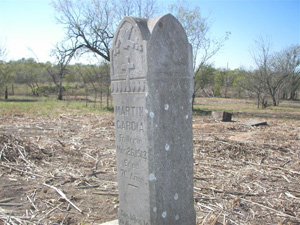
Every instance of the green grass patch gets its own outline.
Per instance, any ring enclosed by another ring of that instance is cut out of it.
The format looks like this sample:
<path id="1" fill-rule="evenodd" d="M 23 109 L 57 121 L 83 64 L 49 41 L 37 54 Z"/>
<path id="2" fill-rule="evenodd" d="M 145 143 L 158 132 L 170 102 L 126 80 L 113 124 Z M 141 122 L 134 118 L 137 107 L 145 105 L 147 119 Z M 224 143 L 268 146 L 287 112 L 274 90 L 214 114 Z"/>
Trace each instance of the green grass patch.
<path id="1" fill-rule="evenodd" d="M 89 102 L 87 108 L 85 100 L 71 99 L 60 101 L 56 100 L 56 96 L 46 97 L 36 97 L 23 95 L 19 96 L 15 95 L 6 100 L 0 99 L 0 115 L 12 115 L 16 114 L 23 115 L 25 114 L 37 116 L 56 116 L 60 114 L 100 113 L 113 113 L 113 108 L 100 108 L 99 103 Z M 270 106 L 264 109 L 257 109 L 257 105 L 255 104 L 255 100 L 247 99 L 235 99 L 213 98 L 197 98 L 193 111 L 194 115 L 210 116 L 213 111 L 226 111 L 234 114 L 245 115 L 245 114 L 256 115 L 263 117 L 289 118 L 300 119 L 300 101 L 281 101 L 280 106 Z"/>
<path id="2" fill-rule="evenodd" d="M 300 102 L 298 101 L 281 100 L 279 106 L 269 106 L 265 109 L 259 108 L 258 110 L 255 99 L 246 99 L 212 98 L 197 98 L 194 107 L 194 114 L 197 115 L 210 116 L 212 111 L 226 111 L 235 114 L 240 115 L 257 116 L 267 118 L 273 118 L 273 117 L 282 119 L 286 118 L 300 120 Z"/>
<path id="3" fill-rule="evenodd" d="M 212 114 L 212 111 L 211 110 L 196 108 L 194 108 L 193 111 L 194 115 L 199 115 L 208 116 Z"/>
<path id="4" fill-rule="evenodd" d="M 112 112 L 114 108 L 105 109 L 101 109 L 97 104 L 94 108 L 94 104 L 89 104 L 86 108 L 86 103 L 83 101 L 65 100 L 59 101 L 54 98 L 48 97 L 31 97 L 29 98 L 21 96 L 14 96 L 8 100 L 0 100 L 0 114 L 4 115 L 11 114 L 9 115 L 18 114 L 24 114 L 40 116 L 55 116 L 66 113 L 66 114 L 70 113 L 74 114 L 79 113 L 97 113 Z"/>

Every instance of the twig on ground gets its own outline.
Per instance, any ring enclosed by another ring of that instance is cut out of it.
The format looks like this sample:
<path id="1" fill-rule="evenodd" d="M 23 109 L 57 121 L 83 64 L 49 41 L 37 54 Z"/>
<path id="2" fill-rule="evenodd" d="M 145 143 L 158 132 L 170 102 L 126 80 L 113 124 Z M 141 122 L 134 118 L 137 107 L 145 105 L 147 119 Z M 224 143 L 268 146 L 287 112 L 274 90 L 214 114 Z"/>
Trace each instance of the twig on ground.
<path id="1" fill-rule="evenodd" d="M 65 147 L 64 143 L 61 141 L 57 139 L 58 142 L 60 142 L 58 143 L 62 145 L 62 147 Z"/>
<path id="2" fill-rule="evenodd" d="M 51 185 L 49 185 L 45 183 L 42 184 L 44 185 L 55 190 L 58 194 L 68 202 L 77 210 L 81 213 L 82 213 L 82 210 L 75 205 L 72 201 L 68 199 L 64 193 L 59 189 Z"/>
<path id="3" fill-rule="evenodd" d="M 7 198 L 0 200 L 0 203 L 6 203 L 14 199 L 15 198 Z"/>
<path id="4" fill-rule="evenodd" d="M 23 203 L 0 203 L 0 206 L 13 207 L 19 207 L 23 205 Z"/>
<path id="5" fill-rule="evenodd" d="M 27 197 L 30 202 L 36 211 L 40 211 L 39 210 L 35 205 L 33 201 L 32 201 L 28 195 L 27 196 Z"/>
<path id="6" fill-rule="evenodd" d="M 95 192 L 92 194 L 103 195 L 107 195 L 118 196 L 118 194 L 116 193 L 107 193 L 99 192 Z"/>
<path id="7" fill-rule="evenodd" d="M 87 186 L 79 186 L 75 188 L 77 189 L 88 189 L 93 188 L 97 188 L 101 185 L 91 185 Z"/>
<path id="8" fill-rule="evenodd" d="M 53 208 L 44 215 L 46 216 L 50 214 L 58 208 L 63 204 L 63 202 Z"/>

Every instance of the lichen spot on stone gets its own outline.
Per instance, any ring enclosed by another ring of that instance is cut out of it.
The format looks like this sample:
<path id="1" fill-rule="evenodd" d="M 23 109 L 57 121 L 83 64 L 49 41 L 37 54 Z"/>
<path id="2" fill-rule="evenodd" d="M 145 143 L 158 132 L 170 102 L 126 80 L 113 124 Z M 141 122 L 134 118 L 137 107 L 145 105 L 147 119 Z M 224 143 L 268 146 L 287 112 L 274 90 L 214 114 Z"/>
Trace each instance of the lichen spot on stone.
<path id="1" fill-rule="evenodd" d="M 149 176 L 149 181 L 153 181 L 157 179 L 156 178 L 154 174 L 152 172 Z"/>
<path id="2" fill-rule="evenodd" d="M 164 107 L 165 110 L 168 110 L 169 109 L 169 105 L 167 104 L 165 104 Z"/>
<path id="3" fill-rule="evenodd" d="M 165 150 L 168 151 L 169 151 L 170 147 L 168 143 L 165 145 Z"/>
<path id="4" fill-rule="evenodd" d="M 149 113 L 150 118 L 152 118 L 152 120 L 155 116 L 156 115 L 152 112 Z"/>
<path id="5" fill-rule="evenodd" d="M 186 114 L 185 119 L 188 119 L 189 117 L 189 115 L 187 115 Z"/>
<path id="6" fill-rule="evenodd" d="M 153 207 L 153 212 L 157 212 L 157 207 Z"/>
<path id="7" fill-rule="evenodd" d="M 174 199 L 174 200 L 178 200 L 179 197 L 177 192 L 176 194 L 175 192 Z"/>
<path id="8" fill-rule="evenodd" d="M 179 215 L 176 215 L 175 218 L 176 221 L 179 220 Z"/>
<path id="9" fill-rule="evenodd" d="M 162 213 L 162 217 L 165 218 L 166 218 L 167 214 L 167 212 L 165 211 Z"/>

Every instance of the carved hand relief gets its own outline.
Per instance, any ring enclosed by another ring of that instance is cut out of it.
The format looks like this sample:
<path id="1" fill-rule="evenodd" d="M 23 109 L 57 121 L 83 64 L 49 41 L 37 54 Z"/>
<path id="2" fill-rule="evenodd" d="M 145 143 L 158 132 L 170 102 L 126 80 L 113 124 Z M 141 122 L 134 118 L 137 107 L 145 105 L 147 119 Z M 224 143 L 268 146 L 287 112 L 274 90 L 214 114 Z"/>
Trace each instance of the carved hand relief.
<path id="1" fill-rule="evenodd" d="M 121 26 L 118 33 L 114 43 L 113 42 L 112 57 L 112 93 L 123 92 L 140 92 L 144 91 L 144 82 L 139 82 L 135 80 L 142 79 L 146 77 L 142 70 L 144 62 L 144 58 L 143 47 L 141 39 L 138 33 L 131 23 L 125 21 Z"/>

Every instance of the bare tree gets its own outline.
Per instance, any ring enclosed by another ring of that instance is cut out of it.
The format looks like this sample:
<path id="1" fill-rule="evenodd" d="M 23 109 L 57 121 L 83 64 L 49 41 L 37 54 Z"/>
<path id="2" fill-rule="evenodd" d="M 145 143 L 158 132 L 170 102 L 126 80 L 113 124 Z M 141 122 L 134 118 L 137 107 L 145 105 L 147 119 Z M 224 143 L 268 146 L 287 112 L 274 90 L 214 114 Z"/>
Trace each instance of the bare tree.
<path id="1" fill-rule="evenodd" d="M 54 7 L 59 14 L 56 21 L 65 26 L 66 35 L 64 41 L 70 43 L 69 45 L 73 53 L 82 54 L 86 52 L 92 52 L 109 61 L 109 51 L 114 30 L 113 11 L 112 6 L 108 0 L 94 0 L 86 1 L 58 0 L 53 3 Z"/>
<path id="2" fill-rule="evenodd" d="M 19 61 L 13 63 L 13 68 L 15 75 L 15 80 L 19 82 L 20 83 L 26 84 L 30 88 L 33 95 L 38 96 L 39 94 L 39 85 L 41 81 L 42 76 L 40 75 L 44 72 L 42 72 L 42 66 L 41 64 L 36 62 L 33 58 L 28 58 L 30 59 L 25 59 L 17 60 Z"/>
<path id="3" fill-rule="evenodd" d="M 85 1 L 75 0 L 57 0 L 52 3 L 59 15 L 56 20 L 61 24 L 65 26 L 66 35 L 64 40 L 71 47 L 67 50 L 80 55 L 90 51 L 106 61 L 110 61 L 110 52 L 111 44 L 114 34 L 114 32 L 119 22 L 119 20 L 125 16 L 138 16 L 143 17 L 152 16 L 156 9 L 154 0 L 131 0 L 133 1 L 125 0 L 89 0 Z"/>
<path id="4" fill-rule="evenodd" d="M 240 78 L 237 82 L 237 85 L 246 91 L 251 93 L 252 94 L 250 95 L 255 94 L 257 101 L 257 108 L 260 108 L 260 103 L 262 108 L 265 108 L 267 103 L 265 99 L 266 92 L 265 94 L 265 92 L 263 83 L 261 83 L 260 72 L 261 71 L 255 70 L 253 71 L 244 71 L 241 75 L 241 80 Z"/>
<path id="5" fill-rule="evenodd" d="M 123 19 L 123 17 L 127 16 L 131 16 L 143 18 L 150 18 L 156 15 L 158 11 L 158 7 L 155 0 L 118 0 L 120 1 L 115 1 L 113 2 L 114 6 L 116 19 L 119 21 Z"/>
<path id="6" fill-rule="evenodd" d="M 10 63 L 5 63 L 5 62 L 0 60 L 0 93 L 2 93 L 3 90 L 4 92 L 5 99 L 9 98 L 8 97 L 7 85 L 12 79 L 12 65 L 11 67 Z M 0 95 L 1 97 L 1 94 Z"/>
<path id="7" fill-rule="evenodd" d="M 255 44 L 252 52 L 252 56 L 256 64 L 258 73 L 257 82 L 263 85 L 264 91 L 272 97 L 272 102 L 273 106 L 277 106 L 279 103 L 279 90 L 283 87 L 284 81 L 288 78 L 289 74 L 288 69 L 288 64 L 281 53 L 271 53 L 271 43 L 269 39 L 260 36 L 255 40 Z"/>
<path id="8" fill-rule="evenodd" d="M 224 36 L 219 38 L 212 38 L 209 33 L 211 25 L 208 21 L 208 18 L 202 17 L 200 11 L 199 7 L 197 7 L 190 9 L 185 1 L 181 1 L 176 3 L 177 4 L 170 5 L 170 10 L 174 15 L 182 24 L 186 32 L 188 39 L 192 46 L 193 50 L 193 60 L 194 82 L 194 90 L 198 90 L 201 85 L 199 82 L 201 82 L 196 76 L 201 69 L 206 69 L 206 65 L 211 58 L 216 55 L 219 50 L 224 46 L 225 42 L 229 37 L 231 33 L 229 32 L 225 32 Z M 193 98 L 193 106 L 195 99 L 196 95 L 196 91 L 194 91 Z"/>
<path id="9" fill-rule="evenodd" d="M 288 79 L 286 83 L 286 88 L 289 92 L 289 99 L 291 100 L 295 100 L 296 98 L 297 90 L 299 89 L 300 85 L 300 45 L 294 45 L 282 51 L 282 56 L 286 62 L 286 67 L 288 71 L 289 75 Z"/>
<path id="10" fill-rule="evenodd" d="M 75 53 L 72 49 L 68 48 L 67 48 L 62 44 L 57 44 L 55 48 L 54 50 L 53 48 L 52 54 L 56 59 L 56 68 L 51 65 L 46 67 L 47 70 L 50 75 L 51 76 L 54 83 L 57 87 L 58 95 L 57 99 L 59 100 L 63 100 L 63 80 L 67 71 L 66 69 L 68 64 L 69 64 Z"/>

